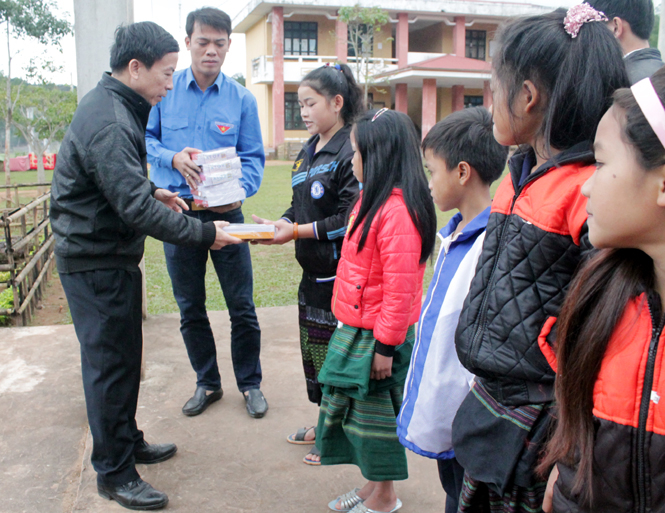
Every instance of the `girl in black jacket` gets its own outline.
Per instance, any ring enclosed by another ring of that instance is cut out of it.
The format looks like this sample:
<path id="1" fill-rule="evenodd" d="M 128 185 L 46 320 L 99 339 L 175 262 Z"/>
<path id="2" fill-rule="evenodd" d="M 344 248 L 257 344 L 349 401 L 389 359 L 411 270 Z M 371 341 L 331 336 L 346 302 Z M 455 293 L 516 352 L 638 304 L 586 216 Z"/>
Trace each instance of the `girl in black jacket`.
<path id="1" fill-rule="evenodd" d="M 302 118 L 311 136 L 300 152 L 292 169 L 292 184 L 293 194 L 291 206 L 278 222 L 269 221 L 253 216 L 255 222 L 274 224 L 276 229 L 275 239 L 261 244 L 283 244 L 295 239 L 296 257 L 303 270 L 298 296 L 299 310 L 300 340 L 308 396 L 310 401 L 320 405 L 322 395 L 317 376 L 326 357 L 329 340 L 338 323 L 331 311 L 332 292 L 343 239 L 346 232 L 346 220 L 347 212 L 359 190 L 359 184 L 352 172 L 351 160 L 353 155 L 349 138 L 352 121 L 363 111 L 362 94 L 348 65 L 324 65 L 309 73 L 300 83 L 298 95 Z M 305 427 L 288 436 L 287 440 L 293 444 L 311 445 L 315 444 L 315 427 Z M 320 465 L 319 451 L 314 446 L 303 462 L 312 465 Z"/>

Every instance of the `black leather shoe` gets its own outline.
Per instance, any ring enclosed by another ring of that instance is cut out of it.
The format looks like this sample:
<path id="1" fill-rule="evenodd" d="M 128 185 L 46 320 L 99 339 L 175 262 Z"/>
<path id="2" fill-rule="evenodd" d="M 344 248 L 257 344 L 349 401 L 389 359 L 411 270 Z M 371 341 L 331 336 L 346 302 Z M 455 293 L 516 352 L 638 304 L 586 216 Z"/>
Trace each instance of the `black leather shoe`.
<path id="1" fill-rule="evenodd" d="M 167 444 L 149 444 L 143 439 L 135 448 L 134 453 L 135 459 L 135 463 L 139 464 L 152 464 L 162 462 L 171 458 L 177 451 L 176 445 L 171 443 Z"/>
<path id="2" fill-rule="evenodd" d="M 243 394 L 245 399 L 247 412 L 252 418 L 262 418 L 268 410 L 268 404 L 262 392 L 258 389 L 252 389 L 247 391 Z"/>
<path id="3" fill-rule="evenodd" d="M 168 503 L 168 498 L 166 494 L 155 489 L 151 485 L 139 478 L 136 480 L 121 486 L 109 486 L 98 484 L 98 494 L 103 498 L 115 501 L 122 506 L 128 509 L 135 510 L 155 510 L 164 508 Z"/>
<path id="4" fill-rule="evenodd" d="M 189 399 L 182 409 L 183 414 L 187 416 L 195 416 L 204 412 L 210 404 L 221 399 L 223 395 L 223 391 L 221 388 L 208 394 L 206 389 L 198 386 L 193 397 Z"/>

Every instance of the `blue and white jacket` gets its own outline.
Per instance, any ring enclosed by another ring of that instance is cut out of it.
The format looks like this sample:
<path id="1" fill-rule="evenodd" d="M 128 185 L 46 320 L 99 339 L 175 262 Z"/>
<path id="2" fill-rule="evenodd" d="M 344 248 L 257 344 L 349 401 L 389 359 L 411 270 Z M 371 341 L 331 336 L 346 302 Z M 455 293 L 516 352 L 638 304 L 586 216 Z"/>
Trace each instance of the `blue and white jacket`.
<path id="1" fill-rule="evenodd" d="M 438 234 L 442 242 L 433 277 L 419 318 L 416 340 L 405 385 L 404 398 L 400 413 L 397 419 L 397 433 L 402 444 L 417 454 L 436 459 L 449 459 L 454 457 L 451 440 L 452 422 L 459 407 L 470 389 L 474 377 L 460 364 L 455 347 L 455 333 L 464 300 L 469 290 L 481 252 L 490 211 L 489 207 L 471 221 L 453 241 L 452 235 L 462 219 L 461 213 L 456 214 Z"/>

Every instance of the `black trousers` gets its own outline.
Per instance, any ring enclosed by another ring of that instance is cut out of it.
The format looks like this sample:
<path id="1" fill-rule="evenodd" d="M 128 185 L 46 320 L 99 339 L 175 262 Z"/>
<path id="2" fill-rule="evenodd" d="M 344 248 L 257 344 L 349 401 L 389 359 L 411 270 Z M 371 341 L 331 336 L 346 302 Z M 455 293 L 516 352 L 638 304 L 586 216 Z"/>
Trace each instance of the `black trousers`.
<path id="1" fill-rule="evenodd" d="M 135 418 L 139 391 L 142 351 L 141 274 L 138 268 L 130 271 L 119 269 L 99 270 L 59 275 L 66 294 L 81 350 L 82 375 L 88 419 L 93 439 L 92 464 L 97 474 L 98 483 L 109 485 L 122 485 L 139 477 L 134 464 L 134 449 L 136 444 L 143 440 L 143 434 L 137 427 Z"/>
<path id="2" fill-rule="evenodd" d="M 442 486 L 446 493 L 446 504 L 445 513 L 457 513 L 458 507 L 459 499 L 463 484 L 464 470 L 454 457 L 451 459 L 441 460 L 437 460 L 439 475 Z"/>

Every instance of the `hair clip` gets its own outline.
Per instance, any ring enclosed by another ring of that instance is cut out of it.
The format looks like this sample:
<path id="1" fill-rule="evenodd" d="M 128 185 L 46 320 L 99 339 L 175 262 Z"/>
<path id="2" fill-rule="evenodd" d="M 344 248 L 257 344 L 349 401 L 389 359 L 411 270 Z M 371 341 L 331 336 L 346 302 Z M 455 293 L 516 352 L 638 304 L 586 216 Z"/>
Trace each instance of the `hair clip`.
<path id="1" fill-rule="evenodd" d="M 390 110 L 386 107 L 383 108 L 376 112 L 371 121 L 372 123 L 379 117 L 384 113 Z"/>
<path id="2" fill-rule="evenodd" d="M 330 62 L 326 62 L 328 63 L 325 63 L 325 67 L 332 67 L 337 70 L 341 72 L 342 70 L 341 66 L 340 64 L 336 64 L 332 65 Z"/>
<path id="3" fill-rule="evenodd" d="M 602 12 L 598 11 L 584 1 L 583 3 L 572 7 L 569 9 L 564 20 L 564 29 L 572 38 L 576 38 L 583 24 L 592 22 L 605 21 L 609 21 L 606 15 Z"/>

